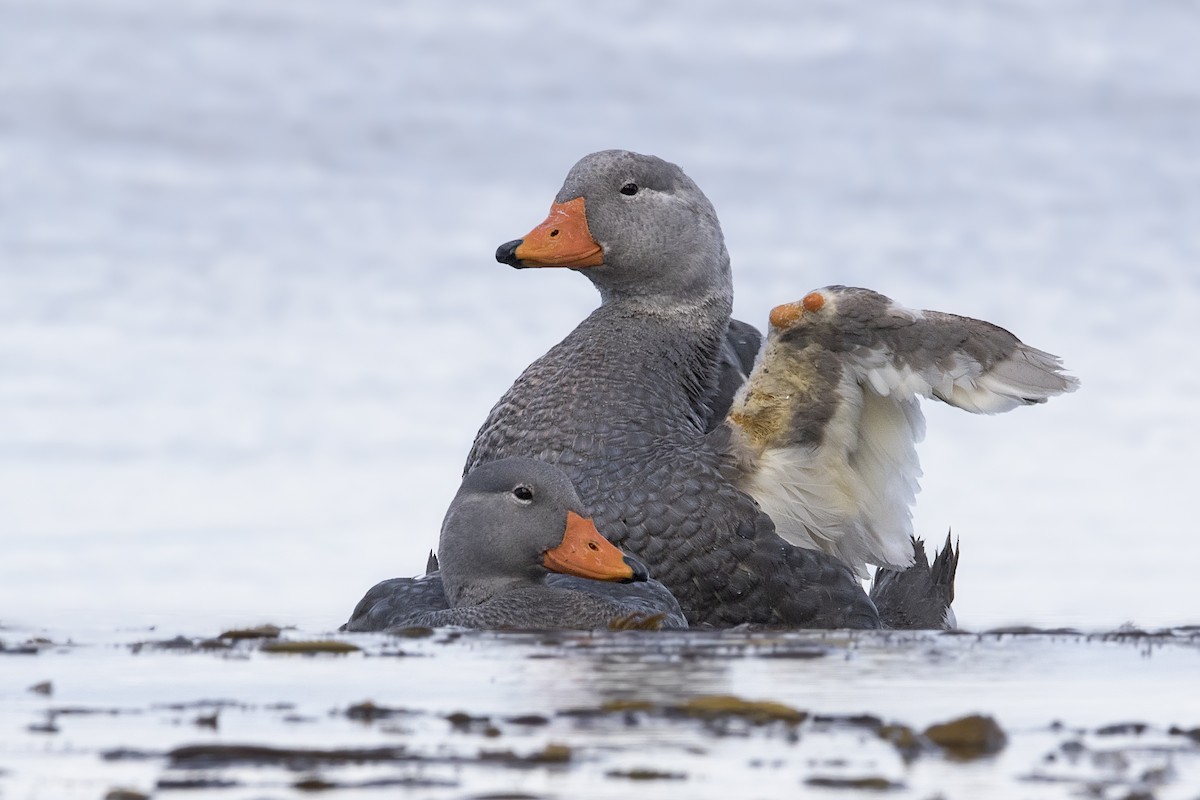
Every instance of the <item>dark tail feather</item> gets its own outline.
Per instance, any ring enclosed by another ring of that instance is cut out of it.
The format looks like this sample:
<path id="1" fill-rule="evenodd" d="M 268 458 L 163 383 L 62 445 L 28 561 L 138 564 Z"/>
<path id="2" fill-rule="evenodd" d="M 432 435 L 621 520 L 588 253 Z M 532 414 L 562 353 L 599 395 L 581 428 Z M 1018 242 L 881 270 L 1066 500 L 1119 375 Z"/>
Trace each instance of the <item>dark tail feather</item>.
<path id="1" fill-rule="evenodd" d="M 913 537 L 914 565 L 903 571 L 877 568 L 870 595 L 877 607 L 883 627 L 894 629 L 951 629 L 955 627 L 951 605 L 954 598 L 954 583 L 961 548 L 951 545 L 951 536 L 948 532 L 944 546 L 934 560 L 932 567 L 928 563 L 923 540 Z"/>
<path id="2" fill-rule="evenodd" d="M 936 557 L 932 565 L 933 581 L 936 586 L 944 586 L 947 606 L 953 602 L 955 593 L 955 581 L 961 545 L 957 542 L 952 549 L 951 542 L 951 535 L 949 531 L 942 548 Z"/>
<path id="3" fill-rule="evenodd" d="M 427 560 L 426 575 L 431 574 L 440 570 L 439 562 L 436 554 L 432 549 Z"/>

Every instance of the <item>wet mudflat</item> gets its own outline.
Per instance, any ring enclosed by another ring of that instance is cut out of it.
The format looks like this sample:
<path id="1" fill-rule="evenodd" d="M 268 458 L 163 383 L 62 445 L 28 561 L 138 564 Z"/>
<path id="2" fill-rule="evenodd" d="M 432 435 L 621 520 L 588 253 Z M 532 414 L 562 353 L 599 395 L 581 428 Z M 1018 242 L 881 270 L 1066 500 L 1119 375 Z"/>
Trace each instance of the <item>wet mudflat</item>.
<path id="1" fill-rule="evenodd" d="M 270 629 L 194 633 L 0 630 L 0 796 L 7 798 L 393 796 L 430 798 L 489 797 L 783 797 L 804 791 L 814 796 L 1200 798 L 1200 628 L 1092 633 L 1024 630 L 945 634 L 813 632 L 746 632 L 486 633 L 415 629 L 405 636 L 345 635 Z"/>

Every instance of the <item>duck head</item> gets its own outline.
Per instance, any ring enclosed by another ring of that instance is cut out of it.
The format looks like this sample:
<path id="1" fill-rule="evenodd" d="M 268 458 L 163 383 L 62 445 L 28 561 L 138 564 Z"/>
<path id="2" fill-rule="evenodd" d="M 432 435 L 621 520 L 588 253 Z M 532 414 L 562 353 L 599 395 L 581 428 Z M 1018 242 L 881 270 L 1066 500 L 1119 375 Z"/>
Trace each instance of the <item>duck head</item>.
<path id="1" fill-rule="evenodd" d="M 452 606 L 476 605 L 512 588 L 540 584 L 549 571 L 597 580 L 626 582 L 647 580 L 646 567 L 623 553 L 602 536 L 591 521 L 578 512 L 583 507 L 572 483 L 562 471 L 548 463 L 526 458 L 510 458 L 480 466 L 466 476 L 445 517 L 437 551 L 447 598 Z"/>
<path id="2" fill-rule="evenodd" d="M 583 272 L 599 290 L 603 301 L 647 302 L 661 308 L 692 305 L 717 299 L 732 303 L 729 259 L 716 213 L 706 196 L 680 168 L 657 157 L 619 150 L 607 150 L 585 156 L 570 170 L 546 220 L 524 237 L 499 246 L 496 259 L 515 267 L 564 267 Z"/>

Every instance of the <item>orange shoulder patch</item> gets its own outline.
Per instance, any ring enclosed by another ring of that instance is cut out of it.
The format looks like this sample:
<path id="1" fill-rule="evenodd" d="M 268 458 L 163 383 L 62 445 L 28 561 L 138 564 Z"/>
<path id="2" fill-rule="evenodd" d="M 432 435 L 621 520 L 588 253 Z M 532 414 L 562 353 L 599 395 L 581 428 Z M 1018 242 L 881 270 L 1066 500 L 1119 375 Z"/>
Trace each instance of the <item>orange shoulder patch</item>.
<path id="1" fill-rule="evenodd" d="M 777 306 L 770 311 L 769 321 L 772 327 L 783 329 L 789 328 L 797 322 L 803 313 L 803 309 L 800 303 L 793 302 Z"/>

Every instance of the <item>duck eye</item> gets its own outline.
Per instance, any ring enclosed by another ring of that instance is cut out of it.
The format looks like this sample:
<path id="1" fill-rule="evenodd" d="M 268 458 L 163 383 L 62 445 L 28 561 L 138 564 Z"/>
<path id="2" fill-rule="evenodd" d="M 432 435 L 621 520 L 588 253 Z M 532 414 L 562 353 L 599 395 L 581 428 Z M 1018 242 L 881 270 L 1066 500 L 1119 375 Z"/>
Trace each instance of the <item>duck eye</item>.
<path id="1" fill-rule="evenodd" d="M 628 196 L 632 196 L 638 192 L 639 188 L 635 183 L 630 182 L 622 186 L 620 190 L 621 193 Z"/>
<path id="2" fill-rule="evenodd" d="M 530 502 L 533 498 L 533 491 L 527 486 L 521 485 L 514 488 L 512 491 L 513 496 L 518 500 L 522 502 Z"/>

